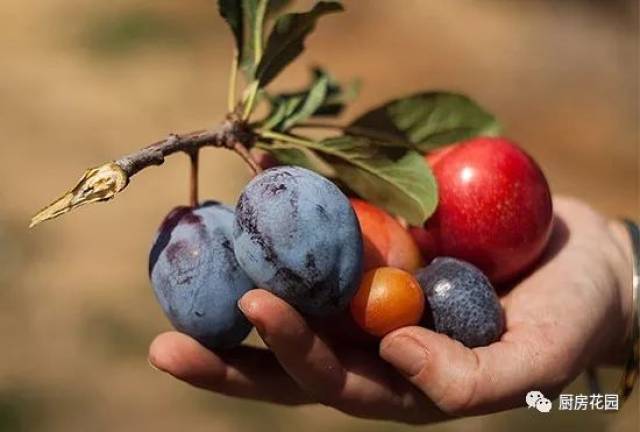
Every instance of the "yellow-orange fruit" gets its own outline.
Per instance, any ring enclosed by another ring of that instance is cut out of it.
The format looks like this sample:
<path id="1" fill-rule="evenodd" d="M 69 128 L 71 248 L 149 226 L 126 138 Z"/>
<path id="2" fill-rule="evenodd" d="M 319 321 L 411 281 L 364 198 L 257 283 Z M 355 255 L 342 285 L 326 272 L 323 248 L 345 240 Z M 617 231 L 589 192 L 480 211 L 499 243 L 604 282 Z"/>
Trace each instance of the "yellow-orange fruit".
<path id="1" fill-rule="evenodd" d="M 375 336 L 382 337 L 388 333 L 399 328 L 417 324 L 422 317 L 425 305 L 424 293 L 416 279 L 409 273 L 400 269 L 389 267 L 382 267 L 367 272 L 363 277 L 359 288 L 350 304 L 350 311 L 355 322 L 366 332 Z"/>
<path id="2" fill-rule="evenodd" d="M 399 268 L 411 272 L 415 271 L 422 266 L 422 256 L 416 243 L 407 230 L 394 218 L 383 210 L 363 200 L 352 198 L 351 203 L 361 227 L 364 249 L 364 272 L 374 268 L 386 266 Z"/>

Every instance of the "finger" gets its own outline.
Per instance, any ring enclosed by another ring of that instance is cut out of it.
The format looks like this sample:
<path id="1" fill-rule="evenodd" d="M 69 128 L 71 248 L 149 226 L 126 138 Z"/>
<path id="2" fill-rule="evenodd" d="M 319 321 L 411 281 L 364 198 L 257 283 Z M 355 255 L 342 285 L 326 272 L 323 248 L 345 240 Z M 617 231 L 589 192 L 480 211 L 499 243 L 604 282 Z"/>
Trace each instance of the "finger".
<path id="1" fill-rule="evenodd" d="M 152 365 L 176 378 L 198 387 L 231 396 L 260 400 L 289 405 L 305 404 L 311 402 L 292 379 L 284 372 L 278 362 L 268 350 L 244 346 L 217 353 L 210 351 L 188 336 L 177 332 L 167 332 L 156 337 L 149 349 L 149 360 Z"/>
<path id="2" fill-rule="evenodd" d="M 540 335 L 527 334 L 530 329 L 515 329 L 503 336 L 502 340 L 486 347 L 470 349 L 448 337 L 420 327 L 409 327 L 395 331 L 384 338 L 380 347 L 380 355 L 402 373 L 444 412 L 454 415 L 482 414 L 515 407 L 523 406 L 524 397 L 529 390 L 539 390 L 554 393 L 571 379 L 563 374 L 564 365 L 559 364 L 540 343 Z"/>
<path id="3" fill-rule="evenodd" d="M 419 391 L 399 375 L 376 355 L 364 350 L 350 349 L 343 345 L 337 353 L 323 339 L 313 332 L 302 317 L 286 302 L 263 290 L 254 290 L 244 295 L 239 305 L 249 320 L 253 322 L 264 341 L 271 348 L 285 370 L 290 374 L 300 387 L 311 394 L 319 401 L 352 415 L 363 417 L 393 419 L 406 422 L 423 422 L 427 420 L 433 421 L 441 418 L 440 413 L 435 413 L 433 407 Z"/>
<path id="4" fill-rule="evenodd" d="M 329 319 L 322 317 L 307 318 L 307 323 L 312 330 L 326 340 L 330 340 L 332 346 L 356 347 L 360 349 L 376 353 L 378 348 L 379 339 L 367 333 L 355 323 L 349 311 L 347 310 L 333 316 Z"/>
<path id="5" fill-rule="evenodd" d="M 393 332 L 385 337 L 380 344 L 380 356 L 404 375 L 441 409 L 449 414 L 456 414 L 463 410 L 468 405 L 472 389 L 471 375 L 475 373 L 477 366 L 477 359 L 472 351 L 444 335 L 439 334 L 423 328 L 415 327 L 408 327 Z"/>
<path id="6" fill-rule="evenodd" d="M 304 320 L 295 309 L 282 300 L 266 291 L 257 289 L 250 291 L 241 298 L 239 306 L 249 321 L 253 323 L 264 341 L 274 353 L 282 366 L 303 390 L 307 391 L 320 401 L 328 403 L 339 398 L 345 383 L 346 372 L 336 356 L 326 343 L 309 328 Z"/>

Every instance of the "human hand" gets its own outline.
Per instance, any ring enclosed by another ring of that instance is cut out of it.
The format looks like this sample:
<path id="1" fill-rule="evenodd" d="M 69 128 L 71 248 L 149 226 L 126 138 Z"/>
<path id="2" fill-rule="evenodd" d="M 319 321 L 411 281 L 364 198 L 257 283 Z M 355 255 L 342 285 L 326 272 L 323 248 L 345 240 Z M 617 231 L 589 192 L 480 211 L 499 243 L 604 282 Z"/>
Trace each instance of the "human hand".
<path id="1" fill-rule="evenodd" d="M 555 395 L 589 365 L 620 362 L 631 317 L 631 264 L 630 249 L 622 227 L 607 221 L 588 207 L 572 199 L 558 198 L 554 201 L 556 222 L 548 248 L 538 268 L 526 277 L 501 299 L 506 319 L 506 332 L 499 341 L 489 346 L 470 349 L 444 335 L 419 327 L 407 327 L 394 331 L 377 344 L 359 337 L 351 337 L 354 329 L 340 320 L 322 324 L 308 322 L 286 303 L 264 290 L 252 290 L 238 303 L 270 350 L 244 346 L 216 353 L 209 351 L 187 336 L 176 332 L 161 334 L 151 345 L 149 359 L 157 368 L 193 385 L 227 395 L 291 405 L 321 403 L 355 416 L 425 424 L 452 416 L 484 414 L 524 405 L 524 395 L 531 390 L 540 390 L 546 395 Z"/>

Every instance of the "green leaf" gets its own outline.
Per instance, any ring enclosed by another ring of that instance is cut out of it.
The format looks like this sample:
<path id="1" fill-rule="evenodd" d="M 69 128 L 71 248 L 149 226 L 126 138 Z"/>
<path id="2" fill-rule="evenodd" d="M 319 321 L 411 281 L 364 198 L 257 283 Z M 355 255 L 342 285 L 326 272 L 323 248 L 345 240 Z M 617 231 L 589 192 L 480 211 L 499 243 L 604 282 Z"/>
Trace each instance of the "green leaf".
<path id="1" fill-rule="evenodd" d="M 294 109 L 298 106 L 301 101 L 301 96 L 293 96 L 286 99 L 271 98 L 272 107 L 271 111 L 265 120 L 259 125 L 261 129 L 267 130 L 278 129 L 278 127 Z"/>
<path id="2" fill-rule="evenodd" d="M 267 10 L 267 16 L 268 18 L 276 15 L 281 11 L 289 6 L 292 2 L 292 0 L 269 0 Z"/>
<path id="3" fill-rule="evenodd" d="M 230 27 L 235 38 L 238 54 L 238 63 L 240 67 L 249 81 L 253 80 L 256 68 L 262 55 L 262 51 L 264 26 L 264 21 L 267 10 L 268 0 L 218 0 L 218 4 L 220 15 L 226 20 Z"/>
<path id="4" fill-rule="evenodd" d="M 419 226 L 435 211 L 438 199 L 437 184 L 430 169 L 422 156 L 413 150 L 402 148 L 382 147 L 365 137 L 344 136 L 324 140 L 318 143 L 312 143 L 308 146 L 323 156 L 336 173 L 336 177 L 363 198 L 405 219 L 411 224 Z"/>
<path id="5" fill-rule="evenodd" d="M 260 86 L 263 87 L 270 83 L 285 67 L 301 54 L 304 49 L 304 43 L 306 38 L 313 30 L 317 21 L 321 16 L 344 10 L 339 1 L 319 1 L 310 11 L 303 13 L 293 13 L 284 15 L 278 18 L 267 42 L 263 57 L 257 67 L 256 75 L 260 82 Z"/>
<path id="6" fill-rule="evenodd" d="M 359 82 L 352 83 L 343 88 L 339 83 L 324 70 L 317 68 L 313 70 L 313 80 L 308 89 L 292 93 L 284 93 L 269 97 L 271 105 L 271 111 L 267 117 L 262 123 L 261 128 L 267 130 L 273 130 L 284 131 L 314 116 L 335 116 L 339 114 L 347 103 L 357 95 L 359 87 Z"/>
<path id="7" fill-rule="evenodd" d="M 257 65 L 261 59 L 263 46 L 264 20 L 266 13 L 267 5 L 270 0 L 242 0 L 246 15 L 247 24 L 246 30 L 248 34 L 244 48 L 246 57 L 243 61 L 243 67 L 248 76 L 253 76 Z"/>
<path id="8" fill-rule="evenodd" d="M 219 14 L 223 17 L 230 27 L 235 39 L 237 49 L 241 56 L 243 52 L 244 33 L 243 10 L 243 5 L 241 1 L 235 0 L 218 0 L 218 4 Z"/>
<path id="9" fill-rule="evenodd" d="M 342 86 L 329 75 L 329 84 L 326 99 L 323 104 L 314 114 L 314 116 L 338 116 L 345 108 L 346 104 L 356 99 L 360 92 L 361 84 L 361 80 L 354 80 Z"/>
<path id="10" fill-rule="evenodd" d="M 311 89 L 305 91 L 294 93 L 279 94 L 274 96 L 266 95 L 271 104 L 271 111 L 267 117 L 260 126 L 262 130 L 274 130 L 283 131 L 285 122 L 299 111 L 310 93 Z"/>
<path id="11" fill-rule="evenodd" d="M 413 147 L 422 152 L 427 152 L 436 148 L 478 136 L 496 136 L 502 131 L 497 119 L 465 95 L 442 92 L 428 92 L 394 100 L 365 114 L 350 124 L 349 131 L 355 134 L 370 134 L 385 135 L 396 140 L 404 141 L 408 147 Z"/>
<path id="12" fill-rule="evenodd" d="M 324 101 L 327 93 L 328 79 L 325 75 L 316 81 L 306 95 L 298 110 L 287 118 L 283 123 L 282 128 L 285 130 L 300 122 L 304 122 L 320 108 Z"/>
<path id="13" fill-rule="evenodd" d="M 437 204 L 437 185 L 430 169 L 421 155 L 414 151 L 406 149 L 396 149 L 379 147 L 366 138 L 347 136 L 325 140 L 321 143 L 328 153 L 336 158 L 332 165 L 340 179 L 353 190 L 368 201 L 406 219 L 410 224 L 421 225 L 435 211 Z"/>

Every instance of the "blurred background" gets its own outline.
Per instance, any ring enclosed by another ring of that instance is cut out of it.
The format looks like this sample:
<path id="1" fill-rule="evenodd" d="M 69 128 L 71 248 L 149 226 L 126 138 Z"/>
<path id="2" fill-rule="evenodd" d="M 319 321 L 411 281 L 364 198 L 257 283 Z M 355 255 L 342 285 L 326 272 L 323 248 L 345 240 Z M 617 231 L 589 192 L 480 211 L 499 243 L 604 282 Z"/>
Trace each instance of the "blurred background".
<path id="1" fill-rule="evenodd" d="M 172 207 L 187 201 L 187 159 L 172 156 L 162 168 L 148 169 L 113 203 L 90 206 L 28 232 L 30 215 L 73 184 L 84 170 L 172 133 L 214 125 L 224 114 L 232 40 L 212 0 L 46 0 L 3 0 L 0 10 L 0 132 L 0 431 L 269 431 L 291 430 L 402 431 L 406 426 L 353 419 L 325 407 L 287 409 L 211 395 L 170 379 L 147 365 L 147 347 L 155 334 L 170 328 L 152 294 L 146 274 L 148 249 L 158 224 Z M 376 103 L 422 89 L 448 89 L 467 93 L 500 117 L 508 133 L 540 161 L 555 192 L 579 196 L 606 214 L 638 217 L 638 3 L 633 0 L 497 1 L 346 0 L 347 13 L 323 19 L 303 58 L 273 85 L 278 89 L 305 83 L 309 66 L 324 64 L 340 79 L 363 78 L 363 94 L 344 116 L 349 119 Z M 638 431 L 638 391 L 619 414 L 554 412 L 546 417 L 526 409 L 434 426 L 433 431 L 518 430 L 589 430 Z M 232 204 L 249 175 L 241 162 L 221 149 L 204 151 L 201 189 L 205 195 Z M 568 392 L 588 392 L 580 378 Z M 616 373 L 611 372 L 605 388 L 613 389 Z"/>

